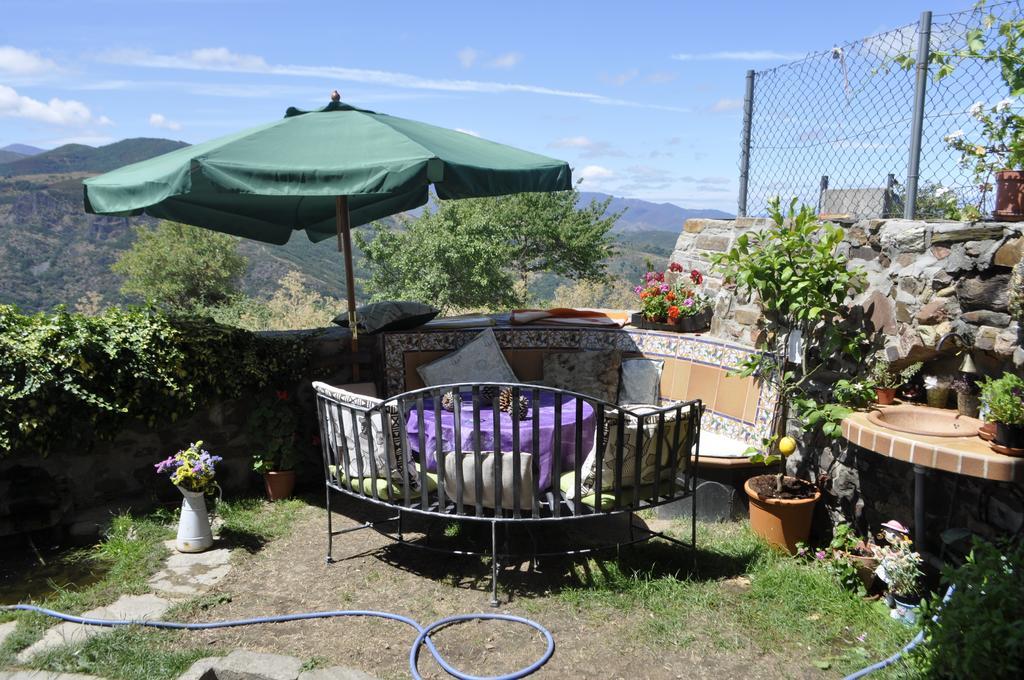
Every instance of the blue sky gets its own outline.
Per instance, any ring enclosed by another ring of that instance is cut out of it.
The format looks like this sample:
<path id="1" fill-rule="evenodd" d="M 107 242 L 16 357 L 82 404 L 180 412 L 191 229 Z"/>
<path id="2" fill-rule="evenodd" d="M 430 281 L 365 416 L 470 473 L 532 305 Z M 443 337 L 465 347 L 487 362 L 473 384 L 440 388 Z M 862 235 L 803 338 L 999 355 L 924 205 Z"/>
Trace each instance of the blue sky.
<path id="1" fill-rule="evenodd" d="M 0 147 L 16 141 L 47 148 L 70 142 L 98 145 L 132 136 L 169 137 L 195 143 L 279 117 L 289 105 L 311 108 L 324 104 L 335 87 L 348 103 L 469 132 L 570 161 L 587 189 L 681 205 L 735 211 L 744 73 L 916 21 L 922 8 L 940 12 L 968 8 L 970 0 L 915 2 L 864 0 L 855 3 L 718 1 L 548 2 L 316 2 L 261 0 L 4 0 L 0 36 Z"/>

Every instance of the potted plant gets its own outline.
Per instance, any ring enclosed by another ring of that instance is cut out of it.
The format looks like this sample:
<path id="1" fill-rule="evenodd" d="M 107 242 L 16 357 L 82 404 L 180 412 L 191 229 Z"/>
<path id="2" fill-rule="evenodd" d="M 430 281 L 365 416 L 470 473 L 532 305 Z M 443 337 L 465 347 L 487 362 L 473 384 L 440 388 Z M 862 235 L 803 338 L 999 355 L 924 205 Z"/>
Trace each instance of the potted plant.
<path id="1" fill-rule="evenodd" d="M 1008 97 L 991 106 L 979 101 L 971 106 L 967 112 L 976 120 L 980 130 L 981 139 L 968 140 L 962 130 L 954 131 L 943 137 L 947 145 L 961 153 L 960 166 L 972 171 L 981 193 L 979 204 L 979 210 L 983 206 L 994 176 L 996 193 L 995 218 L 1008 221 L 1019 221 L 1024 219 L 1024 175 L 1021 171 L 1024 166 L 1024 119 L 1013 110 L 1014 100 Z"/>
<path id="2" fill-rule="evenodd" d="M 687 274 L 679 263 L 672 262 L 667 271 L 648 271 L 644 278 L 644 282 L 633 289 L 639 299 L 641 311 L 633 316 L 633 323 L 639 327 L 682 332 L 692 332 L 703 331 L 710 327 L 711 315 L 711 300 L 704 290 L 702 273 L 695 269 Z"/>
<path id="3" fill-rule="evenodd" d="M 999 379 L 989 378 L 982 383 L 980 400 L 987 414 L 987 419 L 996 424 L 995 443 L 1010 449 L 1024 449 L 1024 380 L 1015 374 L 1006 371 Z"/>
<path id="4" fill-rule="evenodd" d="M 265 489 L 269 499 L 273 501 L 287 498 L 292 494 L 295 484 L 295 459 L 296 415 L 292 408 L 288 391 L 276 389 L 275 393 L 262 396 L 249 417 L 248 430 L 250 441 L 255 449 L 252 467 L 255 472 L 263 476 Z"/>
<path id="5" fill-rule="evenodd" d="M 920 602 L 921 555 L 913 550 L 913 545 L 909 537 L 891 532 L 884 532 L 888 543 L 883 546 L 875 546 L 874 553 L 879 563 L 876 573 L 882 581 L 886 583 L 894 605 L 893 616 L 913 625 L 916 620 L 916 610 Z"/>
<path id="6" fill-rule="evenodd" d="M 155 465 L 158 474 L 169 474 L 171 482 L 177 486 L 183 497 L 175 546 L 178 551 L 190 553 L 201 552 L 209 548 L 213 543 L 211 527 L 204 496 L 217 488 L 215 480 L 215 465 L 223 459 L 211 454 L 203 448 L 203 441 L 200 440 Z"/>
<path id="7" fill-rule="evenodd" d="M 922 362 L 917 362 L 898 370 L 890 363 L 877 356 L 871 367 L 870 378 L 875 387 L 876 401 L 879 405 L 893 405 L 897 390 L 911 380 L 922 367 Z"/>
<path id="8" fill-rule="evenodd" d="M 833 437 L 841 435 L 841 420 L 851 412 L 848 407 L 826 401 L 817 380 L 836 359 L 859 358 L 866 339 L 861 331 L 842 324 L 847 296 L 864 288 L 867 277 L 862 269 L 848 266 L 848 260 L 837 250 L 845 235 L 840 227 L 818 221 L 814 210 L 805 204 L 797 211 L 795 197 L 784 214 L 778 196 L 769 202 L 770 225 L 766 229 L 740 234 L 731 250 L 712 259 L 727 284 L 758 297 L 762 312 L 760 349 L 745 359 L 736 374 L 755 377 L 773 387 L 779 398 L 770 432 L 760 448 L 749 451 L 751 461 L 778 466 L 778 472 L 751 477 L 743 486 L 750 500 L 750 515 L 752 530 L 773 543 L 795 552 L 797 542 L 807 541 L 812 515 L 821 493 L 813 483 L 786 474 L 786 458 L 798 448 L 794 437 L 784 436 L 788 428 L 788 410 L 794 408 L 805 430 Z"/>
<path id="9" fill-rule="evenodd" d="M 980 400 L 979 401 L 980 389 L 977 376 L 969 373 L 960 372 L 951 383 L 951 387 L 957 395 L 957 403 L 958 413 L 963 416 L 967 416 L 973 418 L 977 418 L 979 414 Z"/>

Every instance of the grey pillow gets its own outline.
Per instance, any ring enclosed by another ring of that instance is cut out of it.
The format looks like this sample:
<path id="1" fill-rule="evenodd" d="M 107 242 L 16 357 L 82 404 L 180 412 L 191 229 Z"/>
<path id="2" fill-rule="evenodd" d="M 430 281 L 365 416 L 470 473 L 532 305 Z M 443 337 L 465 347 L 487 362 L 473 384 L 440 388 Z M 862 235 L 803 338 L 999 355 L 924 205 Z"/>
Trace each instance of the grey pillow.
<path id="1" fill-rule="evenodd" d="M 384 301 L 357 307 L 357 318 L 359 330 L 367 333 L 374 333 L 388 331 L 406 330 L 418 327 L 428 322 L 438 315 L 439 310 L 421 302 L 409 301 Z M 348 310 L 334 318 L 332 322 L 345 328 L 349 326 Z"/>
<path id="2" fill-rule="evenodd" d="M 545 385 L 584 394 L 614 404 L 619 388 L 619 376 L 621 361 L 621 354 L 615 350 L 601 351 L 563 352 L 547 354 L 543 361 L 543 380 Z"/>
<path id="3" fill-rule="evenodd" d="M 618 394 L 618 404 L 657 404 L 660 396 L 660 385 L 664 362 L 660 360 L 641 358 L 631 358 L 622 360 L 621 369 L 621 381 Z"/>
<path id="4" fill-rule="evenodd" d="M 502 353 L 492 329 L 488 328 L 479 334 L 471 341 L 460 349 L 433 362 L 421 366 L 416 369 L 427 387 L 445 384 L 490 382 L 513 383 L 519 382 Z"/>

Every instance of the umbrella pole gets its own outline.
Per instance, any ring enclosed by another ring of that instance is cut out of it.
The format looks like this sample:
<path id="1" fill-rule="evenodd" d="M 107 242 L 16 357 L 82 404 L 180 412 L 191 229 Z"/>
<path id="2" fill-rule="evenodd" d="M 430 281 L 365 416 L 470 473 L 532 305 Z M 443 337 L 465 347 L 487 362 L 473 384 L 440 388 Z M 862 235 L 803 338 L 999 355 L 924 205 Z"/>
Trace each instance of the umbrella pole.
<path id="1" fill-rule="evenodd" d="M 350 218 L 347 196 L 336 196 L 336 223 L 339 251 L 343 253 L 344 260 L 349 326 L 351 334 L 351 349 L 353 356 L 353 381 L 358 381 L 360 377 L 358 358 L 358 322 L 356 316 L 355 287 L 352 257 Z"/>

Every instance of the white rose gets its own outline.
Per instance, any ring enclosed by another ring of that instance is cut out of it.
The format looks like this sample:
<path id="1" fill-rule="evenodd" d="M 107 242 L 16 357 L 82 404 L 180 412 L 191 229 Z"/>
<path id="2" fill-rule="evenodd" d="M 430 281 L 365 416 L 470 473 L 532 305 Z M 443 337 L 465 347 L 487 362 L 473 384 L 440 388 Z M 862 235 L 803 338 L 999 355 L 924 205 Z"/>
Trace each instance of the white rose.
<path id="1" fill-rule="evenodd" d="M 1012 97 L 1008 97 L 1003 99 L 996 104 L 995 109 L 998 112 L 1002 112 L 1008 109 L 1013 105 L 1014 101 Z"/>
<path id="2" fill-rule="evenodd" d="M 984 102 L 978 101 L 973 104 L 968 110 L 969 114 L 976 117 L 984 110 Z"/>

